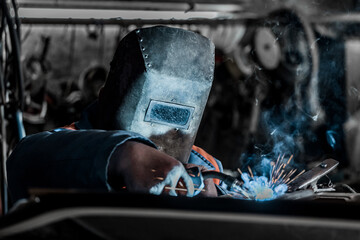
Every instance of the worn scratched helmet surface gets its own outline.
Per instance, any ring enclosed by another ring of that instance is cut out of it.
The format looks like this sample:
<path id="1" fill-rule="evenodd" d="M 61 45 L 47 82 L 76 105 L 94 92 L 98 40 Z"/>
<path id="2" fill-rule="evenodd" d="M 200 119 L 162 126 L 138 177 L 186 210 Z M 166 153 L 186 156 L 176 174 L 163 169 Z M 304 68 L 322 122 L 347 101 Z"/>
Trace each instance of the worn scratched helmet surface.
<path id="1" fill-rule="evenodd" d="M 159 149 L 185 163 L 187 162 L 201 119 L 208 97 L 212 83 L 214 67 L 214 45 L 210 40 L 196 33 L 180 29 L 161 26 L 139 29 L 128 34 L 120 43 L 114 57 L 108 78 L 99 100 L 100 105 L 104 112 L 103 122 L 107 124 L 109 129 L 120 129 L 137 132 L 149 138 L 156 143 Z"/>

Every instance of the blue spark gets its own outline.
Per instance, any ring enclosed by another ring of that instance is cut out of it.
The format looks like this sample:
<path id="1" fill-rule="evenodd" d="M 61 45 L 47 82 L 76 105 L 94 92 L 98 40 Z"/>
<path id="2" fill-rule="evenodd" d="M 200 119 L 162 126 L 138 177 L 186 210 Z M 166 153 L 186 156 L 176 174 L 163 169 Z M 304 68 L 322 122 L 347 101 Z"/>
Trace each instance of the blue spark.
<path id="1" fill-rule="evenodd" d="M 282 195 L 287 191 L 287 185 L 285 184 L 271 184 L 271 182 L 267 177 L 263 176 L 258 176 L 250 177 L 247 173 L 243 173 L 241 176 L 244 183 L 241 187 L 239 186 L 237 187 L 239 192 L 243 195 L 244 195 L 249 199 L 259 201 L 273 200 Z"/>
<path id="2" fill-rule="evenodd" d="M 330 146 L 334 149 L 336 144 L 336 140 L 337 134 L 336 132 L 332 130 L 328 130 L 326 133 L 327 141 Z"/>

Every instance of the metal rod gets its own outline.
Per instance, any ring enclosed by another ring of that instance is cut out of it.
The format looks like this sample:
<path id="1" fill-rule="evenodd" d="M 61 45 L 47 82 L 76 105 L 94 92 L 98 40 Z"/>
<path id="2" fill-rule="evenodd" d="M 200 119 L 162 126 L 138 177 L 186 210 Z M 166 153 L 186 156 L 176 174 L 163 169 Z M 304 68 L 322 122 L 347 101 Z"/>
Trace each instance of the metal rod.
<path id="1" fill-rule="evenodd" d="M 90 9 L 133 10 L 155 10 L 178 11 L 207 11 L 230 12 L 238 12 L 244 10 L 244 5 L 248 6 L 252 2 L 248 0 L 223 0 L 220 2 L 216 0 L 199 0 L 193 1 L 165 0 L 147 1 L 115 0 L 104 0 L 100 1 L 90 0 L 85 1 L 81 0 L 18 0 L 19 7 L 24 8 L 50 8 L 73 9 Z"/>
<path id="2" fill-rule="evenodd" d="M 119 18 L 107 19 L 86 19 L 78 18 L 80 19 L 64 18 L 20 18 L 21 24 L 46 25 L 84 25 L 93 24 L 116 25 L 124 26 L 135 25 L 153 25 L 157 24 L 170 25 L 190 25 L 194 24 L 207 25 L 226 25 L 243 23 L 251 18 L 245 18 L 227 19 L 188 19 L 184 20 L 180 19 L 123 19 Z"/>
<path id="3" fill-rule="evenodd" d="M 103 1 L 95 0 L 17 0 L 17 1 L 20 6 L 23 4 L 47 4 L 58 5 L 66 3 L 78 3 L 82 4 L 91 3 L 97 3 L 100 5 L 99 3 L 116 4 L 121 3 L 125 4 L 134 3 L 143 3 L 147 2 L 154 3 L 168 3 L 172 4 L 177 3 L 184 3 L 188 4 L 192 3 L 197 4 L 201 4 L 205 3 L 210 4 L 219 4 L 219 0 L 190 0 L 192 1 L 186 0 L 144 0 L 140 1 L 136 0 L 101 0 Z M 251 0 L 222 0 L 220 4 L 237 4 L 250 3 L 253 1 Z"/>
<path id="4" fill-rule="evenodd" d="M 189 191 L 185 188 L 170 187 L 165 187 L 165 189 L 170 190 L 182 191 L 186 192 Z M 200 190 L 200 189 L 196 188 L 194 188 L 195 192 L 196 190 Z M 205 191 L 207 190 L 203 189 L 200 191 Z"/>

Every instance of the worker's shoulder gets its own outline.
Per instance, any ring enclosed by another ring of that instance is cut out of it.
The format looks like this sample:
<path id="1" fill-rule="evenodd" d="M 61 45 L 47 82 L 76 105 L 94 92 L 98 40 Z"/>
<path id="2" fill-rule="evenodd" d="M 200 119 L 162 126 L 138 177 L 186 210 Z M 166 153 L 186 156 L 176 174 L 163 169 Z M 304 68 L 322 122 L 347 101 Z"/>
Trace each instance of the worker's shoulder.
<path id="1" fill-rule="evenodd" d="M 28 135 L 21 139 L 17 145 L 17 146 L 28 142 L 31 141 L 35 141 L 45 138 L 53 133 L 50 131 L 42 131 L 44 132 L 40 132 Z"/>
<path id="2" fill-rule="evenodd" d="M 221 162 L 217 159 L 211 155 L 201 148 L 197 146 L 194 145 L 192 148 L 191 153 L 189 159 L 189 163 L 205 166 L 208 170 L 214 170 L 220 172 L 224 171 L 223 170 L 223 168 Z"/>

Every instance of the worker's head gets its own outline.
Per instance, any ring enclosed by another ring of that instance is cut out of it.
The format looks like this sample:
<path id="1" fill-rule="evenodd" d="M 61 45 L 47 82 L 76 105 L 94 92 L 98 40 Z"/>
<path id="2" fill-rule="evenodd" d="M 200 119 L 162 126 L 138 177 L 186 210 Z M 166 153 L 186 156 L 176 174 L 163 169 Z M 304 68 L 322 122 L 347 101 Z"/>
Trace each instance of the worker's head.
<path id="1" fill-rule="evenodd" d="M 139 29 L 131 32 L 121 40 L 111 63 L 111 68 L 105 85 L 101 92 L 99 99 L 100 119 L 99 123 L 101 128 L 112 130 L 119 129 L 137 132 L 152 140 L 165 152 L 181 161 L 186 162 L 190 153 L 208 96 L 213 79 L 214 61 L 214 45 L 207 38 L 195 33 L 181 29 L 158 26 L 154 27 Z"/>

